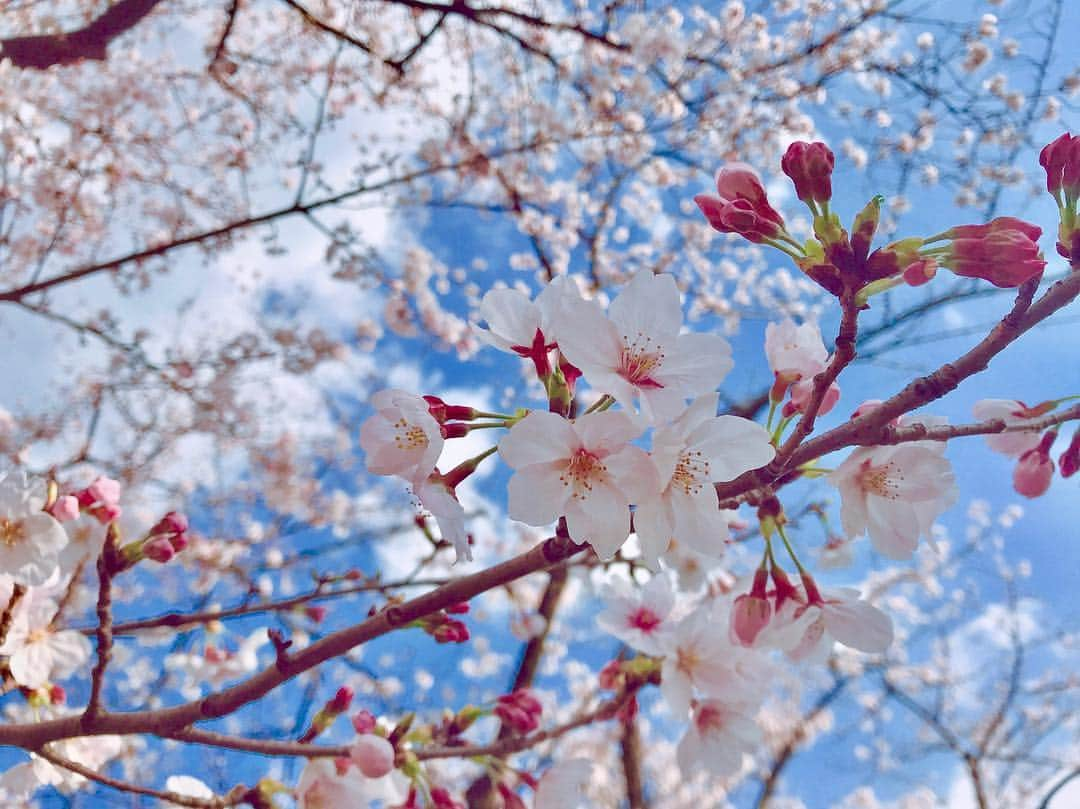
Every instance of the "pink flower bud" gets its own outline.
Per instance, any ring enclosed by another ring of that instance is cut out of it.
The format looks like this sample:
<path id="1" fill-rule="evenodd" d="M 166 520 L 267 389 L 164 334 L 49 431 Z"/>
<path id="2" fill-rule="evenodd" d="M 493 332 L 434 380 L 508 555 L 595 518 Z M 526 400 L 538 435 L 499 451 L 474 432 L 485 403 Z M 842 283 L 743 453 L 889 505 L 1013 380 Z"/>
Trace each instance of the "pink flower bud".
<path id="1" fill-rule="evenodd" d="M 81 508 L 103 524 L 117 520 L 122 512 L 119 506 L 121 488 L 118 481 L 104 477 L 98 477 L 91 485 L 75 494 Z"/>
<path id="2" fill-rule="evenodd" d="M 752 646 L 760 632 L 768 625 L 772 616 L 772 608 L 769 599 L 748 594 L 744 594 L 736 598 L 733 606 L 730 629 L 732 638 L 736 643 L 748 647 Z"/>
<path id="3" fill-rule="evenodd" d="M 1047 263 L 1040 256 L 1038 246 L 1025 231 L 1018 229 L 991 230 L 984 236 L 969 237 L 963 236 L 954 240 L 948 253 L 941 262 L 958 275 L 984 279 L 999 287 L 1005 288 L 1018 286 L 1041 274 Z M 954 232 L 962 229 L 954 228 Z"/>
<path id="4" fill-rule="evenodd" d="M 155 537 L 143 543 L 142 548 L 143 555 L 153 561 L 164 564 L 168 562 L 174 557 L 176 552 L 171 542 L 165 537 Z"/>
<path id="5" fill-rule="evenodd" d="M 832 195 L 831 176 L 836 158 L 827 145 L 821 142 L 810 143 L 797 141 L 790 145 L 781 161 L 781 169 L 794 183 L 798 198 L 805 202 L 815 201 L 821 203 L 829 201 Z"/>
<path id="6" fill-rule="evenodd" d="M 601 670 L 598 675 L 598 683 L 599 687 L 605 690 L 617 690 L 621 684 L 623 676 L 620 660 L 611 660 Z"/>
<path id="7" fill-rule="evenodd" d="M 52 705 L 62 705 L 66 700 L 66 694 L 65 689 L 61 686 L 53 683 L 49 688 L 49 698 Z"/>
<path id="8" fill-rule="evenodd" d="M 1037 447 L 1028 451 L 1021 456 L 1014 470 L 1013 477 L 1014 489 L 1020 494 L 1029 498 L 1035 498 L 1044 494 L 1049 488 L 1054 474 L 1055 466 L 1049 455 L 1049 450 L 1057 434 L 1052 431 L 1045 434 Z"/>
<path id="9" fill-rule="evenodd" d="M 786 406 L 784 416 L 790 416 L 796 413 L 804 413 L 809 405 L 813 390 L 813 379 L 807 379 L 799 381 L 791 388 L 790 413 Z M 839 400 L 841 392 L 838 384 L 834 381 L 826 391 L 819 408 L 816 414 L 824 415 L 833 409 Z"/>
<path id="10" fill-rule="evenodd" d="M 333 698 L 327 702 L 325 709 L 327 712 L 336 715 L 343 713 L 349 709 L 354 695 L 353 689 L 347 686 L 343 686 L 338 689 Z"/>
<path id="11" fill-rule="evenodd" d="M 388 774 L 394 769 L 395 754 L 394 748 L 388 740 L 373 734 L 362 734 L 350 748 L 350 757 L 363 775 L 369 778 L 380 778 Z"/>
<path id="12" fill-rule="evenodd" d="M 367 734 L 372 732 L 376 726 L 376 717 L 369 711 L 365 709 L 354 714 L 351 720 L 354 728 L 358 734 Z"/>
<path id="13" fill-rule="evenodd" d="M 461 621 L 454 619 L 448 619 L 434 627 L 431 631 L 432 635 L 438 643 L 463 643 L 469 640 L 470 636 L 467 626 Z"/>
<path id="14" fill-rule="evenodd" d="M 983 224 L 955 226 L 948 231 L 948 238 L 954 239 L 983 239 L 995 233 L 1014 231 L 1020 232 L 1030 240 L 1036 243 L 1041 236 L 1042 231 L 1040 227 L 1014 217 L 1002 216 Z"/>
<path id="15" fill-rule="evenodd" d="M 1073 136 L 1069 133 L 1064 133 L 1041 150 L 1039 160 L 1047 175 L 1047 191 L 1056 197 L 1063 190 L 1066 197 L 1075 200 L 1080 194 L 1080 136 Z"/>
<path id="16" fill-rule="evenodd" d="M 776 236 L 784 229 L 784 221 L 780 214 L 769 205 L 765 190 L 755 172 L 748 166 L 736 163 L 726 165 L 719 170 L 716 177 L 717 195 L 696 195 L 694 200 L 713 228 L 721 232 L 736 232 L 756 244 Z"/>
<path id="17" fill-rule="evenodd" d="M 327 614 L 327 608 L 319 605 L 310 605 L 304 608 L 304 613 L 306 617 L 316 623 L 322 622 L 325 618 Z"/>
<path id="18" fill-rule="evenodd" d="M 453 799 L 449 792 L 445 788 L 439 787 L 431 788 L 431 798 L 434 805 L 434 809 L 464 809 L 463 805 Z"/>
<path id="19" fill-rule="evenodd" d="M 459 603 L 446 607 L 445 612 L 449 614 L 467 614 L 470 610 L 470 606 L 468 602 L 459 602 Z"/>
<path id="20" fill-rule="evenodd" d="M 539 727 L 539 720 L 542 713 L 542 707 L 529 690 L 524 688 L 499 697 L 494 712 L 506 726 L 521 734 L 529 733 Z"/>
<path id="21" fill-rule="evenodd" d="M 68 495 L 60 497 L 47 509 L 47 512 L 60 522 L 65 522 L 73 520 L 79 516 L 80 510 L 79 502 L 76 497 Z"/>

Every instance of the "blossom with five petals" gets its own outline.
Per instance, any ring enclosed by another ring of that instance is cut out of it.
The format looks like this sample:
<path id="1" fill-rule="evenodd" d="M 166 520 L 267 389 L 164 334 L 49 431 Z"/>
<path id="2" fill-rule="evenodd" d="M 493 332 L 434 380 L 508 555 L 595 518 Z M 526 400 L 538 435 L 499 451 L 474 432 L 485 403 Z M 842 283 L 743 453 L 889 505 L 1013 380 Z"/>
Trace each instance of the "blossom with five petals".
<path id="1" fill-rule="evenodd" d="M 820 591 L 814 586 L 800 590 L 796 597 L 785 602 L 774 619 L 781 627 L 787 623 L 787 629 L 779 628 L 779 634 L 786 634 L 794 642 L 784 648 L 791 660 L 822 662 L 832 653 L 833 639 L 850 648 L 870 654 L 882 653 L 891 645 L 893 638 L 893 625 L 888 615 L 862 599 L 858 590 L 847 588 Z"/>
<path id="2" fill-rule="evenodd" d="M 691 333 L 681 335 L 682 313 L 678 290 L 673 276 L 642 271 L 637 274 L 610 305 L 606 316 L 594 301 L 581 301 L 568 305 L 560 328 L 559 348 L 569 361 L 580 370 L 593 387 L 610 394 L 627 409 L 633 410 L 639 398 L 643 416 L 650 422 L 672 420 L 683 410 L 687 398 L 713 391 L 733 365 L 730 345 L 719 335 Z"/>
<path id="3" fill-rule="evenodd" d="M 429 410 L 429 405 L 422 397 L 396 389 L 385 389 L 374 394 L 370 400 L 377 412 L 363 423 L 360 432 L 360 444 L 366 454 L 366 466 L 371 473 L 381 475 L 396 475 L 415 483 L 424 480 L 434 469 L 444 444 L 444 440 L 440 426 Z"/>
<path id="4" fill-rule="evenodd" d="M 629 505 L 642 500 L 658 488 L 655 468 L 645 452 L 629 443 L 641 434 L 643 428 L 622 412 L 591 413 L 573 421 L 548 412 L 534 411 L 515 425 L 499 444 L 499 454 L 515 472 L 508 484 L 508 514 L 512 518 L 533 526 L 547 525 L 564 515 L 571 538 L 591 544 L 601 558 L 611 558 L 629 535 Z"/>
<path id="5" fill-rule="evenodd" d="M 852 538 L 866 532 L 877 550 L 887 557 L 901 560 L 911 558 L 921 536 L 928 536 L 937 516 L 956 502 L 958 491 L 951 465 L 944 455 L 944 442 L 918 441 L 891 446 L 859 447 L 828 476 L 829 481 L 839 489 L 841 496 L 841 520 L 847 536 Z"/>
<path id="6" fill-rule="evenodd" d="M 662 655 L 662 634 L 671 627 L 668 620 L 676 600 L 669 578 L 665 573 L 654 576 L 644 587 L 636 587 L 620 579 L 612 581 L 602 593 L 606 608 L 597 616 L 597 622 L 601 628 L 633 648 L 646 654 L 653 655 Z"/>
<path id="7" fill-rule="evenodd" d="M 738 772 L 742 766 L 744 753 L 752 753 L 762 742 L 762 732 L 744 706 L 714 699 L 695 702 L 689 726 L 676 749 L 677 762 L 685 778 L 690 778 L 703 769 L 717 777 L 726 777 Z"/>
<path id="8" fill-rule="evenodd" d="M 653 496 L 638 502 L 634 522 L 645 562 L 655 570 L 659 556 L 665 552 L 672 539 L 701 553 L 715 557 L 721 554 L 729 534 L 725 515 L 720 511 L 713 483 L 732 480 L 742 473 L 768 464 L 775 455 L 767 430 L 752 421 L 732 416 L 716 416 L 718 395 L 714 393 L 698 397 L 676 421 L 655 431 L 651 456 L 660 481 L 660 489 Z"/>

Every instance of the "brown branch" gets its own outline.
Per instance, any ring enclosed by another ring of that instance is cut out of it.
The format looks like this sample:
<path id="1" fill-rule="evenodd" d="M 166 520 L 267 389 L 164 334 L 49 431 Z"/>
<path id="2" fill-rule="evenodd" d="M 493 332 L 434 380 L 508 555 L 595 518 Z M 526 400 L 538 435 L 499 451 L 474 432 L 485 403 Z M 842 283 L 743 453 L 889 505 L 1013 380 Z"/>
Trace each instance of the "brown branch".
<path id="1" fill-rule="evenodd" d="M 625 779 L 627 800 L 629 809 L 650 809 L 645 797 L 644 784 L 641 768 L 641 737 L 635 720 L 631 719 L 622 723 L 622 732 L 620 742 L 620 758 Z"/>
<path id="2" fill-rule="evenodd" d="M 10 630 L 14 616 L 14 612 L 19 602 L 24 596 L 27 590 L 26 586 L 20 583 L 14 583 L 11 596 L 0 619 L 0 646 L 4 643 Z"/>
<path id="3" fill-rule="evenodd" d="M 440 586 L 447 583 L 449 579 L 438 578 L 395 581 L 384 583 L 370 583 L 329 591 L 318 588 L 310 592 L 279 601 L 241 606 L 227 609 L 188 613 L 172 612 L 159 616 L 116 624 L 112 628 L 112 635 L 132 634 L 142 630 L 164 627 L 177 629 L 214 622 L 220 620 L 269 612 L 283 612 L 312 601 L 327 599 L 364 592 L 386 592 L 393 589 L 421 586 Z M 76 630 L 88 635 L 96 633 L 96 627 L 86 627 Z"/>
<path id="4" fill-rule="evenodd" d="M 287 665 L 272 665 L 230 687 L 202 698 L 170 708 L 100 715 L 90 728 L 83 727 L 78 716 L 55 719 L 42 722 L 0 726 L 0 744 L 34 750 L 53 740 L 85 735 L 152 733 L 166 736 L 200 721 L 227 715 L 260 698 L 290 679 L 373 639 L 405 626 L 424 616 L 554 565 L 581 551 L 586 547 L 566 538 L 551 537 L 528 551 L 485 570 L 459 578 L 407 602 L 393 606 L 358 624 L 332 633 L 291 656 Z"/>
<path id="5" fill-rule="evenodd" d="M 107 529 L 104 546 L 97 562 L 99 588 L 96 611 L 98 623 L 95 633 L 96 639 L 96 661 L 91 673 L 91 690 L 87 706 L 80 719 L 83 727 L 88 729 L 103 714 L 102 701 L 105 675 L 111 656 L 112 642 L 111 583 L 115 571 L 119 569 L 118 564 L 119 551 L 117 530 L 114 523 L 110 523 Z"/>
<path id="6" fill-rule="evenodd" d="M 786 458 L 779 456 L 763 468 L 745 473 L 732 481 L 715 485 L 720 501 L 726 504 L 756 488 L 771 485 L 787 472 L 802 464 L 848 446 L 877 444 L 888 435 L 887 425 L 895 418 L 945 396 L 967 378 L 985 369 L 990 361 L 1024 333 L 1076 299 L 1080 292 L 1080 272 L 1073 272 L 1053 284 L 1040 299 L 1031 303 L 1038 282 L 1030 282 L 1019 289 L 1014 306 L 983 340 L 955 361 L 943 365 L 929 375 L 916 379 L 899 392 L 871 411 L 802 444 Z"/>
<path id="7" fill-rule="evenodd" d="M 19 36 L 0 40 L 0 58 L 7 58 L 18 68 L 44 70 L 53 66 L 73 64 L 85 60 L 104 61 L 107 57 L 107 49 L 112 40 L 132 29 L 159 4 L 162 0 L 120 0 L 82 29 L 54 34 Z"/>

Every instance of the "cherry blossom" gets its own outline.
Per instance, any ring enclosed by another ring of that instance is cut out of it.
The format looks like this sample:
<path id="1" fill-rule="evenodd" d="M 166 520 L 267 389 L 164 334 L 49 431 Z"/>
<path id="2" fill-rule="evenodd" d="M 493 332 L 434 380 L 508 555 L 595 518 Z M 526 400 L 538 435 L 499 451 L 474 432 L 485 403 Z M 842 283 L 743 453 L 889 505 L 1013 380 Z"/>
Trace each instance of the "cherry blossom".
<path id="1" fill-rule="evenodd" d="M 833 639 L 855 650 L 873 654 L 882 653 L 891 645 L 893 638 L 892 622 L 888 615 L 860 598 L 860 591 L 850 588 L 840 588 L 820 591 L 812 585 L 802 591 L 803 600 L 789 600 L 781 607 L 776 619 L 779 625 L 789 621 L 797 639 L 794 645 L 785 650 L 790 658 L 799 661 L 823 662 L 831 652 Z"/>
<path id="2" fill-rule="evenodd" d="M 361 425 L 360 444 L 366 454 L 366 466 L 371 473 L 382 475 L 396 475 L 414 483 L 425 479 L 434 469 L 444 443 L 440 425 L 430 413 L 428 403 L 421 397 L 395 389 L 385 389 L 371 396 L 371 403 L 377 412 Z"/>
<path id="3" fill-rule="evenodd" d="M 717 195 L 701 194 L 695 196 L 694 200 L 713 228 L 724 233 L 737 233 L 752 242 L 761 243 L 784 233 L 784 221 L 781 215 L 769 204 L 765 190 L 753 168 L 743 163 L 730 163 L 718 170 L 715 180 L 717 189 Z"/>
<path id="4" fill-rule="evenodd" d="M 1056 467 L 1050 457 L 1050 450 L 1056 438 L 1056 432 L 1051 431 L 1042 436 L 1036 446 L 1023 453 L 1019 458 L 1013 474 L 1013 486 L 1018 493 L 1029 498 L 1035 498 L 1044 494 L 1050 487 Z"/>
<path id="5" fill-rule="evenodd" d="M 621 579 L 614 579 L 600 592 L 606 607 L 597 615 L 597 622 L 602 629 L 633 648 L 646 654 L 657 656 L 662 655 L 662 639 L 664 632 L 670 628 L 668 619 L 675 604 L 675 597 L 670 580 L 666 574 L 660 574 L 652 577 L 644 587 L 635 587 Z"/>
<path id="6" fill-rule="evenodd" d="M 915 551 L 920 536 L 928 536 L 933 522 L 937 516 L 956 502 L 958 491 L 951 465 L 944 456 L 944 442 L 919 441 L 891 446 L 861 447 L 852 452 L 827 478 L 841 491 L 841 522 L 848 538 L 867 532 L 876 550 L 889 558 L 909 559 Z"/>
<path id="7" fill-rule="evenodd" d="M 1001 399 L 984 399 L 974 403 L 973 412 L 976 419 L 983 421 L 994 419 L 1001 419 L 1009 426 L 1020 426 L 1027 420 L 1039 414 L 1029 414 L 1030 408 L 1017 400 Z M 1004 432 L 987 435 L 986 442 L 993 450 L 1011 457 L 1019 457 L 1039 444 L 1040 433 L 1037 429 L 1028 431 Z"/>
<path id="8" fill-rule="evenodd" d="M 404 800 L 404 791 L 397 780 L 391 776 L 371 779 L 366 778 L 356 769 L 347 766 L 339 770 L 337 763 L 329 758 L 311 758 L 308 762 L 300 776 L 295 792 L 300 809 L 340 809 L 344 807 L 358 807 L 369 806 L 373 801 L 381 800 L 387 803 Z"/>
<path id="9" fill-rule="evenodd" d="M 18 684 L 28 688 L 39 688 L 54 680 L 64 679 L 80 668 L 88 659 L 91 653 L 90 641 L 79 632 L 72 630 L 54 630 L 50 626 L 57 609 L 56 603 L 34 587 L 15 608 L 13 619 L 4 642 L 0 646 L 0 654 L 8 655 L 8 665 L 11 675 Z"/>
<path id="10" fill-rule="evenodd" d="M 768 323 L 765 332 L 765 351 L 770 369 L 778 377 L 783 377 L 789 381 L 812 377 L 825 369 L 828 358 L 828 352 L 824 344 L 819 327 L 814 322 L 805 322 L 798 325 L 789 317 L 777 323 Z"/>
<path id="11" fill-rule="evenodd" d="M 766 668 L 764 660 L 756 652 L 731 644 L 726 631 L 718 631 L 718 627 L 726 626 L 729 619 L 714 605 L 708 604 L 698 608 L 680 621 L 664 639 L 661 690 L 672 712 L 680 718 L 687 713 L 696 694 L 740 702 L 754 702 L 766 686 L 761 672 Z"/>
<path id="12" fill-rule="evenodd" d="M 629 534 L 629 505 L 653 493 L 658 487 L 655 468 L 645 452 L 629 443 L 641 434 L 643 429 L 624 413 L 607 412 L 593 413 L 571 421 L 551 413 L 538 411 L 531 413 L 515 425 L 499 444 L 499 454 L 515 472 L 508 483 L 508 515 L 529 525 L 545 526 L 564 514 L 571 537 L 592 545 L 602 558 L 611 558 Z"/>
<path id="13" fill-rule="evenodd" d="M 745 707 L 715 699 L 694 702 L 690 723 L 677 748 L 677 760 L 684 777 L 691 778 L 702 769 L 717 777 L 727 777 L 739 771 L 743 764 L 744 754 L 752 753 L 761 743 L 763 738 L 761 730 L 752 717 L 745 712 Z"/>
<path id="14" fill-rule="evenodd" d="M 733 416 L 716 416 L 718 394 L 698 396 L 676 421 L 655 431 L 651 454 L 661 485 L 659 493 L 638 502 L 634 522 L 645 563 L 656 569 L 658 557 L 667 549 L 672 539 L 700 553 L 715 557 L 721 555 L 729 534 L 725 517 L 719 509 L 712 483 L 732 480 L 744 472 L 763 466 L 771 461 L 775 454 L 766 430 L 754 422 Z"/>
<path id="15" fill-rule="evenodd" d="M 30 586 L 42 585 L 58 566 L 58 554 L 68 543 L 68 535 L 56 519 L 42 510 L 45 504 L 44 487 L 38 483 L 30 480 L 21 472 L 8 472 L 0 480 L 0 572 L 11 575 L 16 582 Z"/>
<path id="16" fill-rule="evenodd" d="M 642 415 L 650 422 L 672 420 L 684 409 L 686 398 L 713 391 L 732 367 L 731 348 L 720 335 L 695 333 L 681 334 L 682 313 L 678 289 L 673 276 L 642 271 L 636 275 L 611 304 L 606 317 L 594 302 L 581 302 L 568 306 L 560 331 L 559 347 L 571 363 L 581 370 L 590 385 L 611 395 L 626 408 L 632 410 L 639 401 Z"/>
<path id="17" fill-rule="evenodd" d="M 567 276 L 560 276 L 545 286 L 534 301 L 515 288 L 494 288 L 485 294 L 477 311 L 488 323 L 488 328 L 474 327 L 480 339 L 497 349 L 533 359 L 542 368 L 548 352 L 558 342 L 558 326 L 568 306 L 582 299 L 576 284 Z"/>

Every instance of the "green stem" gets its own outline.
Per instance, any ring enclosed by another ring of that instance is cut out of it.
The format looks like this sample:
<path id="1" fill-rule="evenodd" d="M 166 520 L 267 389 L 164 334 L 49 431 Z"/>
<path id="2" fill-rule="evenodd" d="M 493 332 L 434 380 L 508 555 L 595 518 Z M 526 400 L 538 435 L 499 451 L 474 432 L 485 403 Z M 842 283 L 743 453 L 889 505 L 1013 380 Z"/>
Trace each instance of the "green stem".
<path id="1" fill-rule="evenodd" d="M 470 431 L 478 429 L 505 428 L 507 427 L 507 423 L 501 422 L 491 422 L 471 423 L 467 424 Z M 512 417 L 508 417 L 509 420 Z"/>
<path id="2" fill-rule="evenodd" d="M 493 413 L 482 411 L 475 411 L 475 418 L 488 418 L 504 420 L 510 420 L 516 417 L 512 415 L 503 414 L 497 413 Z"/>
<path id="3" fill-rule="evenodd" d="M 590 406 L 582 415 L 587 415 L 596 412 L 602 412 L 614 405 L 615 399 L 608 394 L 605 394 Z"/>
<path id="4" fill-rule="evenodd" d="M 777 521 L 777 530 L 789 555 L 794 563 L 801 576 L 806 573 L 805 569 L 801 563 L 787 537 L 782 525 Z"/>

